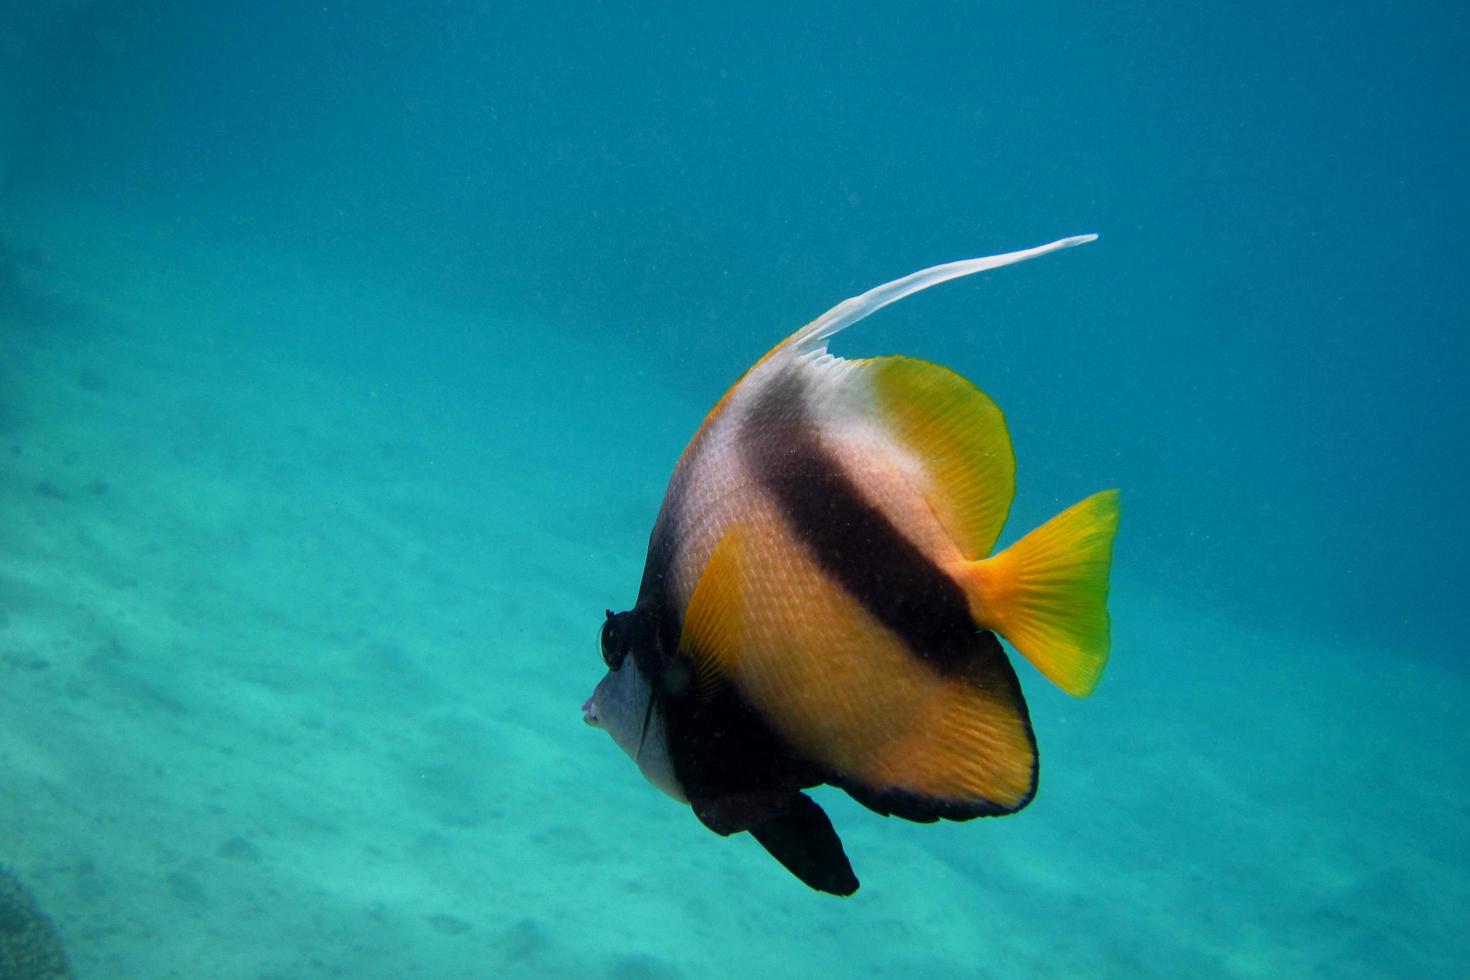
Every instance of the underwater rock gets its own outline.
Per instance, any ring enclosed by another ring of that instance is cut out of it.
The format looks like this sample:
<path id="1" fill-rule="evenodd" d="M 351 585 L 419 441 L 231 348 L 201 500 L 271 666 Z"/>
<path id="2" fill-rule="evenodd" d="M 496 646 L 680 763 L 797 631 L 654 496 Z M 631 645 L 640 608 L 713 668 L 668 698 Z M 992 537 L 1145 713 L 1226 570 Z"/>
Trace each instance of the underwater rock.
<path id="1" fill-rule="evenodd" d="M 428 921 L 437 931 L 449 935 L 458 935 L 468 931 L 472 928 L 471 924 L 457 917 L 441 913 L 426 917 Z"/>
<path id="2" fill-rule="evenodd" d="M 262 859 L 259 849 L 254 843 L 243 837 L 235 836 L 222 843 L 217 850 L 217 856 L 251 862 L 258 862 Z"/>
<path id="3" fill-rule="evenodd" d="M 71 975 L 59 933 L 52 922 L 39 907 L 32 895 L 4 867 L 0 867 L 0 976 L 9 980 L 70 980 Z"/>
<path id="4" fill-rule="evenodd" d="M 621 955 L 612 965 L 608 973 L 609 980 L 673 980 L 681 974 L 673 965 L 658 957 L 643 953 L 634 953 Z"/>
<path id="5" fill-rule="evenodd" d="M 172 872 L 166 876 L 165 880 L 173 897 L 181 902 L 196 906 L 202 907 L 208 904 L 206 895 L 202 886 L 195 878 L 182 872 Z"/>
<path id="6" fill-rule="evenodd" d="M 545 931 L 535 919 L 527 917 L 521 919 L 505 930 L 498 942 L 504 957 L 510 963 L 523 963 L 550 947 L 550 940 Z"/>

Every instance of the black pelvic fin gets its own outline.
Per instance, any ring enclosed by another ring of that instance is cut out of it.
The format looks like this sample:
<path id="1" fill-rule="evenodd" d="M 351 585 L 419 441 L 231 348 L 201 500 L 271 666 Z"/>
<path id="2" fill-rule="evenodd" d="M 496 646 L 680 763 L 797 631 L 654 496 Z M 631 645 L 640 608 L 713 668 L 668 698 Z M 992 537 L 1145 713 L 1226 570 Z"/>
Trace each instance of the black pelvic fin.
<path id="1" fill-rule="evenodd" d="M 857 891 L 859 884 L 839 838 L 826 814 L 816 802 L 802 792 L 790 796 L 782 809 L 763 822 L 749 827 L 749 831 L 764 848 L 793 874 L 812 889 L 840 896 L 849 896 Z"/>

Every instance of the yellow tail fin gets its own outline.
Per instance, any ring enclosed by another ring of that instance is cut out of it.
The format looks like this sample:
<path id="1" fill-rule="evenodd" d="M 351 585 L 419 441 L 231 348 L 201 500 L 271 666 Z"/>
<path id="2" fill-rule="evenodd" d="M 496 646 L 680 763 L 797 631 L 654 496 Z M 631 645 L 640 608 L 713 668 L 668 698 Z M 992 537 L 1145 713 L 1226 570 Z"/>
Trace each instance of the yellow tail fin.
<path id="1" fill-rule="evenodd" d="M 1111 489 L 1087 498 L 1031 532 L 1003 552 L 980 561 L 966 563 L 971 610 L 978 625 L 1001 634 L 1059 688 L 1074 696 L 1087 696 L 1095 687 L 1108 660 L 1110 618 L 1106 607 L 1113 542 L 1119 517 L 1119 492 Z"/>

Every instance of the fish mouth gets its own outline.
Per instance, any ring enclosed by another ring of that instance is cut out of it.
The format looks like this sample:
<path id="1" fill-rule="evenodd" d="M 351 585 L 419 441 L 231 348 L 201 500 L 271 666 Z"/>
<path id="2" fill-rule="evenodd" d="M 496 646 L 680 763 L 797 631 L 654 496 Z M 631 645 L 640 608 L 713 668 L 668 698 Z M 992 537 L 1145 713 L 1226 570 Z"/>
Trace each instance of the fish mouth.
<path id="1" fill-rule="evenodd" d="M 600 722 L 594 697 L 590 697 L 583 703 L 582 708 L 583 720 L 585 724 L 594 727 L 602 727 Z"/>

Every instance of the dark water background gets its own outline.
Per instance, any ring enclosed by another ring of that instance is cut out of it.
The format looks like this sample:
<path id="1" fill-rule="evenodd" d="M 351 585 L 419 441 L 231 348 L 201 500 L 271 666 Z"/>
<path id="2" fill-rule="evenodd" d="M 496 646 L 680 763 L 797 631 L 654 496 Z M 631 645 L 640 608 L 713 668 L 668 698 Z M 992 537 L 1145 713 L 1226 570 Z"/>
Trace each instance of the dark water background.
<path id="1" fill-rule="evenodd" d="M 1460 660 L 1465 512 L 1467 167 L 1465 9 L 1441 4 L 1106 5 L 756 5 L 742 11 L 584 4 L 185 4 L 152 2 L 33 5 L 8 11 L 5 195 L 60 192 L 175 226 L 183 238 L 299 257 L 401 285 L 429 304 L 520 315 L 537 329 L 602 335 L 647 352 L 648 367 L 712 391 L 790 327 L 842 297 L 925 264 L 1097 230 L 1103 241 L 1057 268 L 996 275 L 982 294 L 923 297 L 866 328 L 862 349 L 924 352 L 973 376 L 1016 420 L 1022 479 L 1019 519 L 1106 484 L 1127 489 L 1126 561 L 1165 590 L 1254 620 L 1373 639 L 1416 656 Z M 313 337 L 311 323 L 289 323 L 262 344 L 366 345 L 390 358 L 433 357 L 460 337 Z M 1056 496 L 1027 512 L 1028 487 Z"/>

